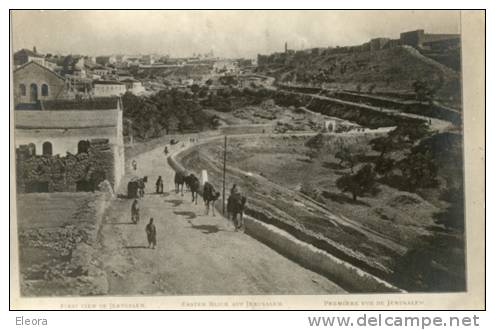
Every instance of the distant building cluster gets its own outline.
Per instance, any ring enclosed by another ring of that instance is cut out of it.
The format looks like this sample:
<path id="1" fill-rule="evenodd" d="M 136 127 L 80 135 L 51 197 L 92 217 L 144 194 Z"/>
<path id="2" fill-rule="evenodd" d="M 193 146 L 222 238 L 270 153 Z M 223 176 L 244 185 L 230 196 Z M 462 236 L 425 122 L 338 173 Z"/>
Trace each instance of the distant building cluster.
<path id="1" fill-rule="evenodd" d="M 183 58 L 174 58 L 152 54 L 134 56 L 122 55 L 100 56 L 66 55 L 42 54 L 33 46 L 33 50 L 22 49 L 14 53 L 14 97 L 16 106 L 25 108 L 30 106 L 35 107 L 40 101 L 58 99 L 88 99 L 94 97 L 107 97 L 120 96 L 127 92 L 137 95 L 145 95 L 155 92 L 164 86 L 151 79 L 142 80 L 143 76 L 152 75 L 155 70 L 175 70 L 185 73 L 176 79 L 172 77 L 168 80 L 167 85 L 182 88 L 201 83 L 212 77 L 239 75 L 247 68 L 252 68 L 256 65 L 256 61 L 249 59 L 222 59 L 214 57 L 213 51 L 205 54 L 195 54 L 191 57 Z M 200 79 L 194 74 L 189 73 L 199 72 Z"/>
<path id="2" fill-rule="evenodd" d="M 14 55 L 14 98 L 16 106 L 24 107 L 28 104 L 35 105 L 44 100 L 63 99 L 86 99 L 94 97 L 103 97 L 120 96 L 128 91 L 138 95 L 146 93 L 142 82 L 134 78 L 127 68 L 127 63 L 122 62 L 122 58 L 114 56 L 100 56 L 96 57 L 75 55 L 62 56 L 49 54 L 43 55 L 37 52 L 36 47 L 32 50 L 24 49 L 17 51 Z"/>
<path id="3" fill-rule="evenodd" d="M 317 48 L 313 48 L 304 50 L 296 51 L 289 49 L 287 42 L 285 43 L 284 52 L 267 55 L 258 54 L 258 65 L 262 65 L 273 62 L 278 60 L 282 60 L 289 55 L 308 54 L 318 55 L 354 52 L 358 52 L 375 51 L 392 48 L 400 46 L 410 46 L 422 51 L 435 52 L 442 52 L 460 48 L 461 38 L 460 34 L 429 34 L 420 28 L 419 30 L 410 31 L 401 33 L 399 39 L 381 38 L 375 38 L 361 45 L 341 47 Z"/>

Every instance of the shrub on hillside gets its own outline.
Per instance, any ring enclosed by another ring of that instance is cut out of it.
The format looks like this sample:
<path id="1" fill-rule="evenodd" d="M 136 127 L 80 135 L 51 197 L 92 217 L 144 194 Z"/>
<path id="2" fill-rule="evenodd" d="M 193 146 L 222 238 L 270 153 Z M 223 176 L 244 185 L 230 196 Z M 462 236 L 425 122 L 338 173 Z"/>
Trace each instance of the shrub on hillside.
<path id="1" fill-rule="evenodd" d="M 423 153 L 423 152 L 416 150 L 412 150 L 405 158 L 398 163 L 398 167 L 402 172 L 403 179 L 407 189 L 410 191 L 414 191 L 420 188 L 430 188 L 438 186 L 437 174 L 438 172 L 438 167 L 433 158 L 432 153 L 428 151 Z"/>
<path id="2" fill-rule="evenodd" d="M 346 174 L 337 179 L 336 183 L 337 187 L 343 192 L 347 192 L 351 193 L 353 200 L 356 201 L 358 196 L 361 197 L 366 194 L 374 192 L 376 185 L 376 175 L 374 170 L 371 164 L 367 164 L 361 168 L 354 174 Z"/>
<path id="3" fill-rule="evenodd" d="M 411 147 L 419 140 L 425 137 L 429 134 L 429 130 L 425 123 L 421 123 L 419 124 L 414 122 L 402 122 L 395 129 L 391 131 L 385 136 L 378 137 L 370 141 L 372 149 L 380 153 L 380 158 L 382 158 L 388 153 L 397 150 L 403 150 Z"/>

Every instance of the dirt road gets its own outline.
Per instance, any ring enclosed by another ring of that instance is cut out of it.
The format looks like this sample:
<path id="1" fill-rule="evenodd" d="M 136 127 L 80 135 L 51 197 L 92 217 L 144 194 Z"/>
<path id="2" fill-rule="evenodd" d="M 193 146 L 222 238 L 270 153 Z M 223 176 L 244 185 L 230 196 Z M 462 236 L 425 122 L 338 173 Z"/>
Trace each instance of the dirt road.
<path id="1" fill-rule="evenodd" d="M 100 234 L 101 253 L 99 259 L 108 275 L 109 283 L 109 295 L 196 295 L 213 294 L 218 295 L 241 294 L 324 294 L 345 292 L 326 278 L 308 270 L 289 260 L 252 238 L 240 232 L 234 232 L 232 224 L 219 215 L 215 217 L 204 215 L 204 206 L 200 198 L 197 205 L 192 205 L 190 193 L 185 193 L 184 197 L 175 193 L 173 185 L 173 171 L 166 162 L 162 147 L 158 148 L 135 157 L 138 164 L 137 172 L 128 168 L 128 173 L 122 182 L 127 182 L 130 177 L 147 175 L 149 179 L 146 189 L 146 195 L 141 201 L 141 221 L 135 225 L 130 222 L 130 209 L 132 200 L 120 198 L 113 202 L 104 221 Z M 148 249 L 144 228 L 150 217 L 155 219 L 158 245 L 156 249 Z M 159 174 L 164 180 L 164 195 L 154 194 L 154 184 Z"/>

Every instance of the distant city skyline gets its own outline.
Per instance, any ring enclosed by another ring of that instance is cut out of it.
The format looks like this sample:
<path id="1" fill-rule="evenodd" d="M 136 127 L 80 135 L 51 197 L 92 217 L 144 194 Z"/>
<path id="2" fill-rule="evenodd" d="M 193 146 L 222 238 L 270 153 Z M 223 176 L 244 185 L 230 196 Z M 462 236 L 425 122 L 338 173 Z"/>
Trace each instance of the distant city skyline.
<path id="1" fill-rule="evenodd" d="M 213 51 L 215 56 L 230 58 L 255 58 L 257 54 L 266 54 L 283 51 L 285 42 L 289 43 L 287 48 L 296 50 L 317 47 L 328 47 L 358 45 L 377 37 L 398 38 L 401 32 L 422 29 L 429 33 L 460 33 L 460 11 L 425 11 L 409 10 L 407 11 L 13 11 L 12 16 L 12 41 L 14 51 L 24 48 L 31 49 L 35 46 L 40 53 L 80 54 L 93 56 L 119 54 L 159 54 L 174 57 L 186 57 L 194 54 L 204 54 Z"/>

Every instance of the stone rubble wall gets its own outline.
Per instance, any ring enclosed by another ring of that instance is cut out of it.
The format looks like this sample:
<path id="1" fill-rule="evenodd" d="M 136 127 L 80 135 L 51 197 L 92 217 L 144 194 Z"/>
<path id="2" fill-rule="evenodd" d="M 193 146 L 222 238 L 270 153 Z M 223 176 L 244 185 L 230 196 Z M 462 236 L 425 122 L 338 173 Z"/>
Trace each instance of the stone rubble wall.
<path id="1" fill-rule="evenodd" d="M 72 154 L 68 153 L 63 158 L 58 155 L 52 156 L 30 156 L 24 146 L 20 146 L 16 151 L 16 157 L 17 191 L 21 193 L 29 191 L 29 185 L 35 182 L 48 182 L 48 192 L 76 192 L 76 183 L 81 180 L 91 181 L 95 181 L 95 189 L 97 189 L 97 184 L 104 179 L 108 180 L 112 185 L 115 183 L 115 161 L 114 152 L 107 139 L 94 139 L 90 141 L 90 146 L 87 153 Z M 102 178 L 100 173 L 104 173 L 105 178 Z"/>

